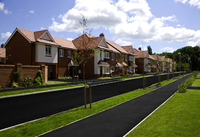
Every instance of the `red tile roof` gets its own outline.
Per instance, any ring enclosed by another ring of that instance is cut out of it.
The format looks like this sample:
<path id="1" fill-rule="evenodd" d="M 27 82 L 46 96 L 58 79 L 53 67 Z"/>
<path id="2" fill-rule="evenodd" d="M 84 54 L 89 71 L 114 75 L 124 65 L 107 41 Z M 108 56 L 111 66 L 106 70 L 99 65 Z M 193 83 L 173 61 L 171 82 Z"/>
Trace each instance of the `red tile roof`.
<path id="1" fill-rule="evenodd" d="M 135 55 L 134 52 L 133 47 L 131 46 L 123 46 L 121 47 L 129 53 L 129 54 L 134 55 Z"/>
<path id="2" fill-rule="evenodd" d="M 16 28 L 16 30 L 17 30 L 31 42 L 39 42 L 43 43 L 48 44 L 59 46 L 66 48 L 75 49 L 74 45 L 73 45 L 72 41 L 71 41 L 64 39 L 56 37 L 53 37 L 52 35 L 52 37 L 55 42 L 42 39 L 39 39 L 42 35 L 48 31 L 48 30 L 35 31 L 35 32 L 19 28 Z"/>
<path id="3" fill-rule="evenodd" d="M 125 54 L 128 54 L 128 52 L 121 47 L 121 46 L 110 40 L 106 39 L 107 43 L 109 44 L 121 52 Z"/>

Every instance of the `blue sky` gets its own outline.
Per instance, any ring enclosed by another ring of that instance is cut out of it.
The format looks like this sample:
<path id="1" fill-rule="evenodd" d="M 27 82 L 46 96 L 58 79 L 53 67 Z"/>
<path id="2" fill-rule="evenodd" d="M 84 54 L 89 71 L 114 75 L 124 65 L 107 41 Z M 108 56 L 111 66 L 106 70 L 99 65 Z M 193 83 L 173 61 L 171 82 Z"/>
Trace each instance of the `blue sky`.
<path id="1" fill-rule="evenodd" d="M 16 27 L 34 31 L 45 29 L 48 29 L 53 36 L 59 37 L 71 40 L 79 36 L 80 35 L 79 30 L 80 26 L 79 22 L 82 18 L 80 13 L 84 15 L 88 19 L 87 24 L 88 28 L 93 28 L 91 35 L 97 36 L 101 33 L 104 33 L 106 38 L 113 41 L 122 46 L 131 45 L 135 48 L 141 47 L 144 51 L 149 44 L 155 53 L 170 52 L 185 46 L 193 46 L 200 45 L 200 17 L 199 19 L 200 11 L 200 0 L 55 0 L 0 0 L 0 44 L 5 43 L 7 39 L 15 29 Z"/>

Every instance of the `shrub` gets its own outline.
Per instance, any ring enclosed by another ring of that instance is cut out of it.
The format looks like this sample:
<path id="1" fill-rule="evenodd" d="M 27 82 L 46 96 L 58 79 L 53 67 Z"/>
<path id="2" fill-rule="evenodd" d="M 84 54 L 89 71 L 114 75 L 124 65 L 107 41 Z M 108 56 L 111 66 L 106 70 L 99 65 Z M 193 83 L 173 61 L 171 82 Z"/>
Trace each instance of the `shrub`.
<path id="1" fill-rule="evenodd" d="M 33 84 L 34 80 L 32 77 L 29 76 L 23 80 L 22 85 L 22 86 L 27 87 L 31 87 L 35 84 Z"/>
<path id="2" fill-rule="evenodd" d="M 197 71 L 193 71 L 193 76 L 196 78 L 199 72 Z"/>
<path id="3" fill-rule="evenodd" d="M 177 87 L 180 89 L 178 89 L 178 93 L 184 93 L 188 90 L 186 90 L 187 88 L 187 84 L 185 83 L 183 83 Z"/>
<path id="4" fill-rule="evenodd" d="M 189 78 L 185 81 L 185 82 L 187 86 L 191 86 L 193 84 L 195 77 L 193 76 Z"/>
<path id="5" fill-rule="evenodd" d="M 14 81 L 13 80 L 11 87 L 14 88 L 18 87 L 18 83 Z"/>
<path id="6" fill-rule="evenodd" d="M 44 83 L 42 72 L 43 71 L 39 70 L 38 71 L 37 75 L 38 73 L 38 77 L 34 79 L 36 85 L 43 85 Z"/>

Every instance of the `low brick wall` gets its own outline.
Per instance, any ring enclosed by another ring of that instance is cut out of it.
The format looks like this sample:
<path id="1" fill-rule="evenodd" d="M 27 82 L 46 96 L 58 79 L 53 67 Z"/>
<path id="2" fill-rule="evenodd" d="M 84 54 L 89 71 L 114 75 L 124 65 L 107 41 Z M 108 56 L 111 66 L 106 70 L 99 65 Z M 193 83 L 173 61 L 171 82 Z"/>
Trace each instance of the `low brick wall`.
<path id="1" fill-rule="evenodd" d="M 20 63 L 18 63 L 14 65 L 2 64 L 0 64 L 0 86 L 3 87 L 7 87 L 11 86 L 13 79 L 14 81 L 13 74 L 13 73 L 17 71 L 21 71 L 24 75 L 23 76 L 24 78 L 28 76 L 33 77 L 31 78 L 36 78 L 37 76 L 37 74 L 38 70 L 42 70 L 42 73 L 44 81 L 47 82 L 47 74 L 48 74 L 47 72 L 48 70 L 46 66 L 44 65 L 37 66 L 29 65 L 23 65 Z"/>

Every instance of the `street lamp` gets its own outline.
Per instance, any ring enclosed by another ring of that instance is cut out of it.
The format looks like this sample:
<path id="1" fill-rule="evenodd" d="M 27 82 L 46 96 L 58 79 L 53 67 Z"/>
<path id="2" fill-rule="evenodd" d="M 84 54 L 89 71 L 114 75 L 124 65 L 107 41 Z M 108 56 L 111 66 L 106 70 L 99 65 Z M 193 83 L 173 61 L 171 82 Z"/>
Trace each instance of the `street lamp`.
<path id="1" fill-rule="evenodd" d="M 181 74 L 181 52 L 177 53 L 179 54 L 179 58 L 180 66 L 180 76 Z"/>

